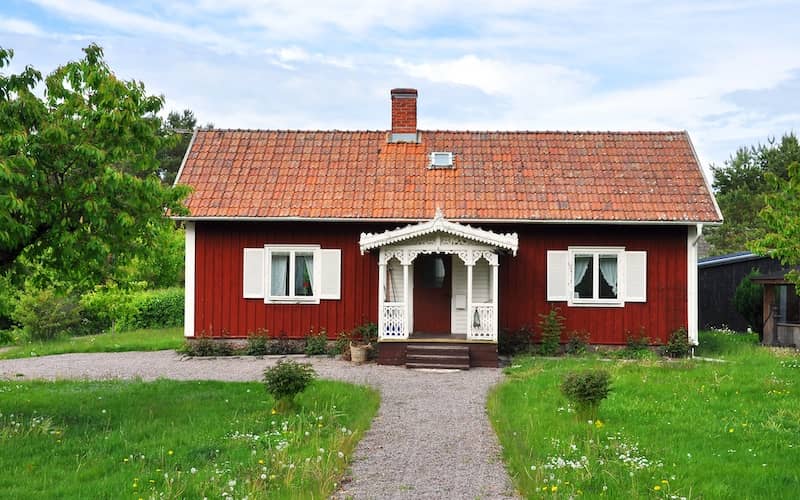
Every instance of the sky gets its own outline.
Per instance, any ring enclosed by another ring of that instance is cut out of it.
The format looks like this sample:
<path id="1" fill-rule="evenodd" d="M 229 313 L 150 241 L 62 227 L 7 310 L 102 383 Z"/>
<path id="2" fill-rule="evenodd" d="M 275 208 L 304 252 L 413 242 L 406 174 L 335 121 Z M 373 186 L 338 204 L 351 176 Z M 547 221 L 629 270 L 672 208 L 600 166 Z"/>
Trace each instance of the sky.
<path id="1" fill-rule="evenodd" d="M 212 123 L 218 128 L 385 130 L 390 127 L 390 88 L 407 87 L 419 89 L 418 120 L 419 129 L 484 130 L 688 130 L 703 165 L 722 165 L 739 147 L 762 143 L 788 132 L 800 132 L 800 1 L 742 0 L 705 1 L 475 0 L 334 1 L 330 0 L 125 0 L 0 0 L 0 46 L 16 51 L 8 74 L 30 64 L 46 74 L 67 61 L 81 58 L 81 48 L 93 42 L 103 46 L 108 63 L 119 77 L 142 81 L 149 93 L 165 95 L 165 111 L 191 109 L 201 124 Z"/>

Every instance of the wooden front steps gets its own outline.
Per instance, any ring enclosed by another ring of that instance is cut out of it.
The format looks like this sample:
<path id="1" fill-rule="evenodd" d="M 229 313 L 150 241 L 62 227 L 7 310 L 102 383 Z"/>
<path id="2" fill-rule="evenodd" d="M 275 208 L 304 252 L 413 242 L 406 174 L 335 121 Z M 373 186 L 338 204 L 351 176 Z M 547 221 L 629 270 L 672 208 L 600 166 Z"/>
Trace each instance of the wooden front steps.
<path id="1" fill-rule="evenodd" d="M 435 344 L 420 343 L 418 344 L 409 344 L 406 348 L 406 359 L 405 366 L 408 368 L 433 368 L 456 369 L 468 370 L 470 366 L 470 356 L 469 347 L 461 345 Z"/>
<path id="2" fill-rule="evenodd" d="M 385 365 L 406 366 L 408 362 L 417 363 L 432 363 L 432 357 L 438 357 L 442 361 L 440 355 L 461 357 L 459 361 L 463 370 L 469 367 L 498 367 L 498 361 L 497 344 L 489 342 L 472 342 L 454 338 L 452 339 L 428 339 L 424 340 L 412 339 L 396 341 L 382 341 L 377 343 L 378 355 L 378 364 Z M 434 347 L 449 348 L 458 347 L 458 351 L 424 351 Z M 448 357 L 443 359 L 447 362 L 435 364 L 448 364 L 447 368 L 453 368 L 454 360 Z M 425 357 L 410 358 L 413 354 L 426 355 Z M 462 354 L 466 348 L 468 354 L 465 359 Z"/>

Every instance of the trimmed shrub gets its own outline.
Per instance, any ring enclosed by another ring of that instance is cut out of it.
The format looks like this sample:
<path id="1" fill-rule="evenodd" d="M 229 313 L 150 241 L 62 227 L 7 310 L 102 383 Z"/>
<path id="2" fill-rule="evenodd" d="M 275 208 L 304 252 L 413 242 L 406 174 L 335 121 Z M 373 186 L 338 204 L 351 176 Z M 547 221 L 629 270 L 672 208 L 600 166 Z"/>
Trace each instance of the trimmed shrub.
<path id="1" fill-rule="evenodd" d="M 171 288 L 167 289 L 139 292 L 133 295 L 132 300 L 133 313 L 129 319 L 125 317 L 124 326 L 127 329 L 148 328 L 181 326 L 184 321 L 184 290 L 180 288 Z"/>
<path id="2" fill-rule="evenodd" d="M 533 340 L 533 332 L 530 326 L 525 325 L 516 330 L 501 329 L 498 339 L 498 353 L 502 355 L 515 355 L 530 352 Z"/>
<path id="3" fill-rule="evenodd" d="M 306 363 L 300 364 L 290 360 L 279 360 L 275 366 L 268 368 L 264 371 L 264 383 L 267 392 L 273 396 L 280 406 L 291 406 L 295 395 L 305 390 L 313 381 L 317 376 L 311 365 Z"/>
<path id="4" fill-rule="evenodd" d="M 611 390 L 611 376 L 606 370 L 586 370 L 584 371 L 572 372 L 568 373 L 562 382 L 561 387 L 562 393 L 571 401 L 575 404 L 578 410 L 583 416 L 588 415 L 594 417 L 600 404 L 608 395 Z"/>
<path id="5" fill-rule="evenodd" d="M 561 337 L 564 327 L 564 322 L 565 318 L 559 314 L 559 308 L 551 308 L 548 314 L 539 314 L 541 319 L 539 324 L 541 331 L 541 337 L 540 354 L 546 356 L 551 356 L 555 355 L 559 352 Z"/>
<path id="6" fill-rule="evenodd" d="M 328 355 L 332 356 L 341 355 L 343 360 L 348 361 L 350 360 L 350 349 L 351 337 L 349 333 L 345 332 L 340 332 L 337 337 L 336 341 L 334 343 L 329 349 Z"/>
<path id="7" fill-rule="evenodd" d="M 681 327 L 673 332 L 670 336 L 668 343 L 663 347 L 663 354 L 673 358 L 680 358 L 688 356 L 691 349 L 691 345 L 689 341 L 688 334 L 685 328 Z"/>
<path id="8" fill-rule="evenodd" d="M 154 290 L 141 290 L 121 289 L 113 285 L 98 287 L 93 291 L 85 294 L 81 297 L 81 304 L 84 309 L 84 316 L 94 332 L 98 332 L 107 330 L 116 331 L 144 328 L 156 328 L 182 326 L 184 319 L 184 290 L 180 288 L 173 288 Z"/>
<path id="9" fill-rule="evenodd" d="M 590 340 L 590 333 L 585 331 L 572 331 L 568 336 L 568 340 L 565 349 L 566 353 L 577 355 L 585 354 Z"/>
<path id="10" fill-rule="evenodd" d="M 132 318 L 135 312 L 135 308 L 132 296 L 135 292 L 131 290 L 120 289 L 114 284 L 105 286 L 98 286 L 92 291 L 82 295 L 80 301 L 84 311 L 84 316 L 95 333 L 109 330 L 113 332 L 117 330 Z"/>
<path id="11" fill-rule="evenodd" d="M 77 297 L 72 295 L 62 296 L 57 295 L 53 290 L 42 290 L 22 295 L 14 310 L 14 320 L 20 324 L 31 340 L 38 341 L 48 341 L 62 335 L 78 335 L 85 332 L 81 315 L 82 309 Z"/>
<path id="12" fill-rule="evenodd" d="M 315 335 L 312 330 L 305 338 L 305 344 L 304 351 L 307 356 L 327 354 L 328 350 L 327 341 L 327 334 L 324 329 Z"/>
<path id="13" fill-rule="evenodd" d="M 246 354 L 254 356 L 262 356 L 269 353 L 269 332 L 264 329 L 260 329 L 253 333 L 248 335 L 247 340 Z"/>

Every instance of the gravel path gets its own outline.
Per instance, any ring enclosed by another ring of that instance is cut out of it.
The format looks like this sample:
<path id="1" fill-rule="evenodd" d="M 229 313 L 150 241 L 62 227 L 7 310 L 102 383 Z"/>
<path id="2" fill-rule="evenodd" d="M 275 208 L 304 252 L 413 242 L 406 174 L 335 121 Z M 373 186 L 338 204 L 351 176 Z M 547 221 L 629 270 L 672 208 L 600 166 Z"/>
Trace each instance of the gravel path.
<path id="1" fill-rule="evenodd" d="M 321 377 L 374 386 L 381 392 L 381 405 L 373 424 L 356 449 L 350 477 L 334 498 L 378 499 L 399 498 L 441 498 L 464 499 L 517 498 L 501 460 L 499 445 L 488 421 L 485 405 L 488 390 L 502 379 L 502 371 L 494 369 L 472 369 L 468 371 L 442 372 L 415 370 L 371 364 L 360 366 L 327 358 L 314 358 L 309 360 Z M 207 379 L 231 381 L 260 381 L 263 369 L 277 361 L 275 357 L 184 358 L 171 351 L 90 354 L 71 354 L 0 361 L 0 378 L 22 380 L 35 378 L 56 379 L 140 378 L 146 380 L 165 378 L 180 380 Z"/>

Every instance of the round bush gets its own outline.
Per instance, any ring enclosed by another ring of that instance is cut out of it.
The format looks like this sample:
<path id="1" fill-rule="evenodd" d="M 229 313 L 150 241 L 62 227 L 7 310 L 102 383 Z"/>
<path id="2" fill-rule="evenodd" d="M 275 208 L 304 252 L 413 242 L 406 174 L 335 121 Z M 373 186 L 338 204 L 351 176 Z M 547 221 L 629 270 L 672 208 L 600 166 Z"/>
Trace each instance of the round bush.
<path id="1" fill-rule="evenodd" d="M 561 385 L 561 390 L 564 395 L 574 403 L 579 409 L 594 412 L 597 408 L 603 399 L 607 397 L 611 389 L 610 384 L 611 378 L 609 373 L 604 370 L 585 370 L 587 371 L 572 372 L 568 373 Z"/>
<path id="2" fill-rule="evenodd" d="M 293 400 L 294 396 L 307 388 L 313 381 L 316 377 L 316 373 L 310 364 L 306 363 L 301 364 L 290 360 L 280 360 L 274 367 L 268 368 L 264 371 L 264 381 L 267 392 L 273 396 L 279 402 L 287 402 Z"/>

